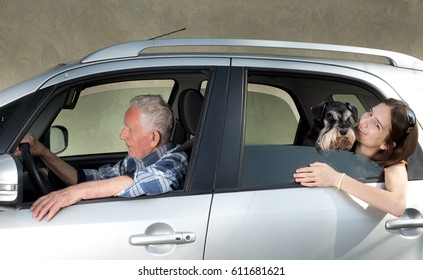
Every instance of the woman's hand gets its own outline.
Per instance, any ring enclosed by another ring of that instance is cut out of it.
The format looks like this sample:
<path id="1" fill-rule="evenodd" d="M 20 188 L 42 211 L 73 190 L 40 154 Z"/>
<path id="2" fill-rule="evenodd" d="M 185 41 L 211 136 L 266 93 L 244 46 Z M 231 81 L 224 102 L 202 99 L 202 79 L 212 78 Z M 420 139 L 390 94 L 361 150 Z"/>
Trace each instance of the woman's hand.
<path id="1" fill-rule="evenodd" d="M 297 172 L 293 175 L 295 182 L 299 183 L 303 186 L 310 187 L 336 187 L 340 179 L 341 174 L 325 163 L 316 162 L 311 164 L 307 167 L 300 168 L 295 171 Z"/>

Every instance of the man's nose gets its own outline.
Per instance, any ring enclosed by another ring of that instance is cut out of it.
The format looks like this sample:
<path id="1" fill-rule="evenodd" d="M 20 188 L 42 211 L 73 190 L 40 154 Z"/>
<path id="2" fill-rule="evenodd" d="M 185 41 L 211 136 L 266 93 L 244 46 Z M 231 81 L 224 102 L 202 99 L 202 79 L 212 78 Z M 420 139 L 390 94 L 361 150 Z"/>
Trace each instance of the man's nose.
<path id="1" fill-rule="evenodd" d="M 125 140 L 126 138 L 126 133 L 127 135 L 126 130 L 127 129 L 123 128 L 120 134 L 120 138 L 121 140 Z"/>

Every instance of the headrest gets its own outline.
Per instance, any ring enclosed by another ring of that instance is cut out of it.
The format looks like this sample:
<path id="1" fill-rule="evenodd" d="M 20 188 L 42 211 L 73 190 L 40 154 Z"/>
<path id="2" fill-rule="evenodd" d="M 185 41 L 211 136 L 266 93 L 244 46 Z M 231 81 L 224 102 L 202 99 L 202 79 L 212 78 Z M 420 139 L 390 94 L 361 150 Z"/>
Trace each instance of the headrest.
<path id="1" fill-rule="evenodd" d="M 197 126 L 200 116 L 202 105 L 204 97 L 198 90 L 192 89 L 185 89 L 180 95 L 178 101 L 178 111 L 180 120 L 183 127 L 185 131 L 192 135 L 195 135 Z"/>

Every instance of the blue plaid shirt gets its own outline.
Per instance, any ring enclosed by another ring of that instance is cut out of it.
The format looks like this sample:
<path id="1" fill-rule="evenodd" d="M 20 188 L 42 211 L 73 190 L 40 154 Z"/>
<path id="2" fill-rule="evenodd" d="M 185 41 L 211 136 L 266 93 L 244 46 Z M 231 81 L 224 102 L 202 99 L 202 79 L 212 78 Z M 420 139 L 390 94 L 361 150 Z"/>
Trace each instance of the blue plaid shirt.
<path id="1" fill-rule="evenodd" d="M 97 170 L 93 169 L 83 169 L 86 181 L 100 180 L 125 175 L 127 175 L 134 179 L 134 183 L 116 195 L 122 197 L 134 197 L 144 195 L 154 195 L 164 193 L 173 190 L 182 189 L 184 180 L 187 170 L 188 164 L 186 152 L 173 152 L 177 147 L 172 142 L 164 145 L 154 152 L 139 160 L 128 156 L 114 165 L 111 164 L 102 166 Z"/>

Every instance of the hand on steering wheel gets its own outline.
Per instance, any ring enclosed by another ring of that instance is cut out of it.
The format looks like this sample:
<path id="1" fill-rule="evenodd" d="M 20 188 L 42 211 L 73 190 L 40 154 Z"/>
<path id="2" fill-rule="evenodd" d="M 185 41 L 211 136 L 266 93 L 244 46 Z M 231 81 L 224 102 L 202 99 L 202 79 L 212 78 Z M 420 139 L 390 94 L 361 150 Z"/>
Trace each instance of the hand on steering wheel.
<path id="1" fill-rule="evenodd" d="M 29 144 L 27 143 L 22 143 L 24 144 L 20 144 L 20 149 L 24 163 L 26 166 L 28 170 L 29 176 L 31 180 L 38 192 L 42 195 L 48 194 L 49 193 L 53 190 L 53 186 L 39 174 L 33 158 L 31 154 Z"/>

